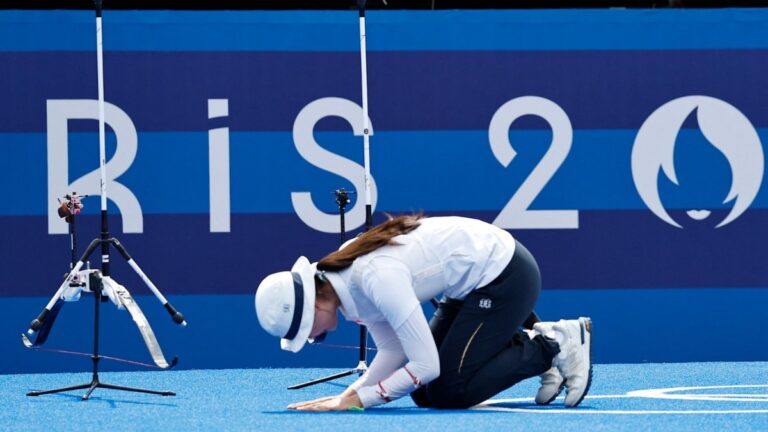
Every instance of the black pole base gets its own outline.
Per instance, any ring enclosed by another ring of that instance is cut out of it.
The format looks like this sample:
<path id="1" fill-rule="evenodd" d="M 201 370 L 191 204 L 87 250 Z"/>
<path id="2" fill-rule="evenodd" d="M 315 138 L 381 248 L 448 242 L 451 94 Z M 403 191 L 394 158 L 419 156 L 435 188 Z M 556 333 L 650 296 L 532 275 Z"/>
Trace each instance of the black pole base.
<path id="1" fill-rule="evenodd" d="M 288 387 L 289 390 L 295 390 L 330 381 L 345 377 L 351 375 L 356 374 L 360 374 L 366 370 L 361 367 L 357 367 L 359 368 L 352 369 L 317 379 L 294 385 Z"/>
<path id="2" fill-rule="evenodd" d="M 88 390 L 81 400 L 88 400 L 93 391 L 97 388 L 102 388 L 123 391 L 143 393 L 165 396 L 175 396 L 177 393 L 170 391 L 160 391 L 114 385 L 100 382 L 97 379 L 89 383 L 78 385 L 55 389 L 40 391 L 32 391 L 27 393 L 27 396 L 37 396 L 77 390 L 88 389 Z"/>

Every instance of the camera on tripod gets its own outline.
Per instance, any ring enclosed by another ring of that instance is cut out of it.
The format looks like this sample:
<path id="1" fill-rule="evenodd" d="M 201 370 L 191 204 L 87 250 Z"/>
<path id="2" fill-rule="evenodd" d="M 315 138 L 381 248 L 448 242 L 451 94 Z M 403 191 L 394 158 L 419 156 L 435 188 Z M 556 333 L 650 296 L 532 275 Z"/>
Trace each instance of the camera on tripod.
<path id="1" fill-rule="evenodd" d="M 349 195 L 355 194 L 355 191 L 349 191 L 342 188 L 334 191 L 333 193 L 336 197 L 336 203 L 342 211 L 351 201 Z"/>

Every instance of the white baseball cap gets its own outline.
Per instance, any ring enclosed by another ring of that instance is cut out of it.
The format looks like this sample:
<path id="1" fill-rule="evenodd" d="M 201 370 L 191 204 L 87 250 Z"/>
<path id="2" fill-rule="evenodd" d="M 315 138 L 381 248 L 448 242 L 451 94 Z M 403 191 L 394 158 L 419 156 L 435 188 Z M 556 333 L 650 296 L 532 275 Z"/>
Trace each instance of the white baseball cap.
<path id="1" fill-rule="evenodd" d="M 315 305 L 315 288 L 314 277 L 316 270 L 316 264 L 311 264 L 306 257 L 301 256 L 289 271 L 278 272 L 267 276 L 258 286 L 255 298 L 255 307 L 259 322 L 263 329 L 273 335 L 281 338 L 281 349 L 297 353 L 307 341 L 313 326 Z"/>

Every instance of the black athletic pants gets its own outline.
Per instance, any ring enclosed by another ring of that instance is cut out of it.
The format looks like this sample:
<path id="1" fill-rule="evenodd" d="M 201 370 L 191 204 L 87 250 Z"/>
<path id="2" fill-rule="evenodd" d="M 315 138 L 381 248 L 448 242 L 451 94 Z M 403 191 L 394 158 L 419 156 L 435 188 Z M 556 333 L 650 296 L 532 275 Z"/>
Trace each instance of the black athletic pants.
<path id="1" fill-rule="evenodd" d="M 541 289 L 541 280 L 539 270 L 534 258 L 526 248 L 518 242 L 511 262 L 497 278 L 486 286 L 475 290 L 462 301 L 447 299 L 441 301 L 429 324 L 439 352 L 440 364 L 440 377 L 413 392 L 411 396 L 417 406 L 443 408 L 466 408 L 484 401 L 522 380 L 541 374 L 551 367 L 553 357 L 559 352 L 558 345 L 540 336 L 531 339 L 519 329 L 533 310 Z"/>

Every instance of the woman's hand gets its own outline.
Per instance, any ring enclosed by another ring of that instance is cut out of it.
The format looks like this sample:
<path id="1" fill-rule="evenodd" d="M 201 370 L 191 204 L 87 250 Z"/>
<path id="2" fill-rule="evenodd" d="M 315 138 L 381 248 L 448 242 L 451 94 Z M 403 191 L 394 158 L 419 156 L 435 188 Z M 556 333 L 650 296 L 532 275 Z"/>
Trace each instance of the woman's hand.
<path id="1" fill-rule="evenodd" d="M 288 409 L 294 409 L 298 410 L 302 407 L 319 403 L 326 401 L 333 398 L 338 396 L 327 396 L 329 397 L 324 397 L 313 400 L 301 402 L 294 403 L 287 406 Z"/>
<path id="2" fill-rule="evenodd" d="M 362 404 L 356 392 L 352 391 L 353 392 L 345 392 L 340 395 L 320 398 L 315 400 L 295 403 L 288 406 L 289 409 L 294 409 L 300 411 L 346 411 L 353 407 L 362 408 Z"/>

